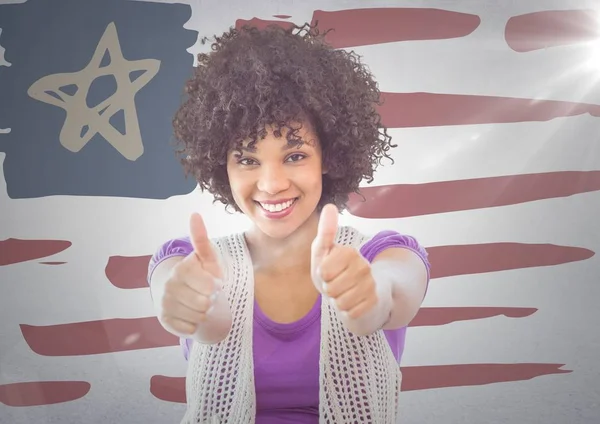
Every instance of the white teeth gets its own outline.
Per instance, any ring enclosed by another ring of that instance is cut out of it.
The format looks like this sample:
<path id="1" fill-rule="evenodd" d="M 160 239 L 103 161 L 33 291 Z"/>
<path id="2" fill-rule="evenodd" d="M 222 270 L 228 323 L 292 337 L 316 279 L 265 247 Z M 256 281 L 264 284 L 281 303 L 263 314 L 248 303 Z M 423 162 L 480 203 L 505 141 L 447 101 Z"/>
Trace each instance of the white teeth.
<path id="1" fill-rule="evenodd" d="M 270 204 L 260 203 L 261 206 L 266 210 L 272 212 L 279 212 L 288 208 L 291 206 L 295 199 L 293 199 L 286 202 L 277 204 Z"/>

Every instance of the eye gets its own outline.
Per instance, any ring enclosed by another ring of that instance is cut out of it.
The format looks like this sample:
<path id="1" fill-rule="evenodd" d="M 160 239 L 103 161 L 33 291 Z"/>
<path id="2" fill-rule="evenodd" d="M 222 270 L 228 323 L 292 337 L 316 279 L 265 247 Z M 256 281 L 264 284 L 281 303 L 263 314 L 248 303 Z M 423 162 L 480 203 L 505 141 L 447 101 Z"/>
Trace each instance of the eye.
<path id="1" fill-rule="evenodd" d="M 238 164 L 245 166 L 249 166 L 256 165 L 256 161 L 254 159 L 245 157 L 240 157 L 237 161 Z"/>
<path id="2" fill-rule="evenodd" d="M 298 153 L 297 153 L 290 155 L 286 160 L 286 161 L 293 162 L 297 162 L 305 158 L 306 156 L 302 154 Z"/>

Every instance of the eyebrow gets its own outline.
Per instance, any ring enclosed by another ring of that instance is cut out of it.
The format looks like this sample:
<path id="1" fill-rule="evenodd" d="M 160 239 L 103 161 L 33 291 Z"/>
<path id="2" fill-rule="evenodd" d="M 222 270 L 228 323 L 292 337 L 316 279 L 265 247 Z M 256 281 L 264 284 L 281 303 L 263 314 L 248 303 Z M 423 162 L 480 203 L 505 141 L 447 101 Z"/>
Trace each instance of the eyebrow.
<path id="1" fill-rule="evenodd" d="M 254 153 L 258 150 L 254 147 L 250 147 L 242 146 L 240 150 L 252 153 Z M 287 144 L 283 146 L 282 145 L 281 151 L 286 151 L 291 149 L 298 148 L 298 146 L 294 145 Z M 302 146 L 306 145 L 311 146 L 310 144 L 304 141 L 302 141 Z"/>

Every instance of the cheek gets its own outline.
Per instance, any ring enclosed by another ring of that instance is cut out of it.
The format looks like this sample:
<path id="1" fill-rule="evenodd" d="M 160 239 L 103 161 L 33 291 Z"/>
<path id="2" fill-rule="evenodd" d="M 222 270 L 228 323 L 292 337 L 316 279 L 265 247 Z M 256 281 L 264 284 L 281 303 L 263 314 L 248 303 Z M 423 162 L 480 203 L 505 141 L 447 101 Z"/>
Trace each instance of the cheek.
<path id="1" fill-rule="evenodd" d="M 306 176 L 306 184 L 310 186 L 315 193 L 315 194 L 319 194 L 321 192 L 322 188 L 323 180 L 321 172 L 311 172 L 311 174 Z"/>
<path id="2" fill-rule="evenodd" d="M 232 171 L 228 169 L 228 175 L 229 183 L 232 193 L 233 197 L 236 199 L 240 199 L 246 196 L 248 191 L 249 183 L 249 178 L 245 177 L 238 172 Z"/>

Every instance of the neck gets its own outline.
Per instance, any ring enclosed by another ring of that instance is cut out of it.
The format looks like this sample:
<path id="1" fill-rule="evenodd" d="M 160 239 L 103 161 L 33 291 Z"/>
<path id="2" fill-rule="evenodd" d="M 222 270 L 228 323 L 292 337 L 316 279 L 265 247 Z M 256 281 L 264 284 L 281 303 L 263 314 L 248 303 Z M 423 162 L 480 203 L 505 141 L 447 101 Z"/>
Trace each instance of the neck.
<path id="1" fill-rule="evenodd" d="M 316 211 L 306 222 L 290 235 L 284 238 L 274 238 L 270 237 L 255 227 L 246 234 L 246 238 L 247 242 L 255 269 L 266 269 L 274 271 L 281 270 L 288 270 L 292 268 L 310 269 L 310 265 L 311 245 L 317 233 L 319 216 Z"/>

